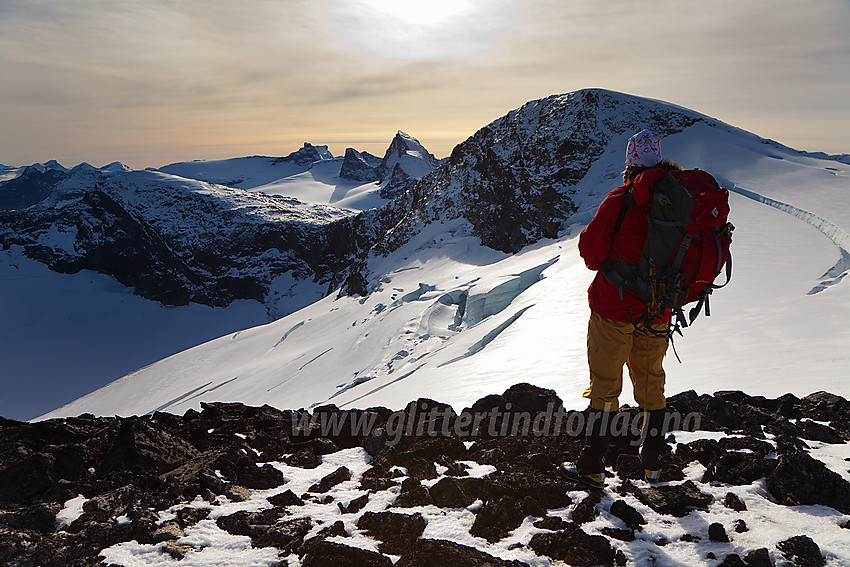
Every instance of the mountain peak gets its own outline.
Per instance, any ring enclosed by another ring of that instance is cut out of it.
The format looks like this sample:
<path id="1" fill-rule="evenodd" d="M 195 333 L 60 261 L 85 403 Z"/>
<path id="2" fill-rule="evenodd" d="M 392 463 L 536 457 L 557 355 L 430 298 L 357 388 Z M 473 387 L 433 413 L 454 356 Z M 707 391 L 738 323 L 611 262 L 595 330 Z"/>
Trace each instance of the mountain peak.
<path id="1" fill-rule="evenodd" d="M 403 190 L 411 187 L 414 183 L 428 174 L 440 163 L 417 139 L 403 131 L 399 130 L 393 139 L 385 154 L 378 169 L 380 179 L 386 183 L 383 188 L 381 194 L 385 198 L 392 198 Z"/>
<path id="2" fill-rule="evenodd" d="M 586 89 L 530 101 L 484 127 L 456 147 L 438 175 L 420 185 L 420 190 L 427 197 L 416 206 L 424 209 L 423 218 L 465 218 L 471 222 L 474 232 L 489 247 L 508 252 L 515 252 L 539 239 L 555 237 L 578 208 L 585 196 L 600 186 L 616 187 L 623 164 L 622 152 L 628 137 L 646 127 L 663 138 L 679 133 L 699 122 L 714 126 L 722 123 L 693 111 L 667 103 L 601 89 Z M 585 179 L 592 168 L 604 155 L 606 166 L 599 179 Z M 406 142 L 400 134 L 393 143 L 401 144 Z"/>
<path id="3" fill-rule="evenodd" d="M 377 170 L 382 162 L 382 159 L 367 152 L 360 152 L 352 148 L 347 148 L 344 156 L 344 160 L 339 173 L 339 177 L 355 181 L 368 182 L 380 181 L 380 177 Z"/>
<path id="4" fill-rule="evenodd" d="M 101 171 L 110 173 L 115 172 L 128 172 L 133 170 L 130 167 L 118 161 L 116 161 L 100 168 Z"/>
<path id="5" fill-rule="evenodd" d="M 414 137 L 400 130 L 399 130 L 393 139 L 382 161 L 381 168 L 391 172 L 395 165 L 403 156 L 408 155 L 421 159 L 430 164 L 432 167 L 437 165 L 437 159 Z"/>
<path id="6" fill-rule="evenodd" d="M 302 165 L 306 165 L 318 161 L 329 160 L 334 158 L 333 154 L 329 151 L 327 145 L 322 145 L 316 146 L 304 141 L 304 145 L 298 150 L 289 154 L 285 158 L 281 158 L 281 161 L 287 161 Z"/>
<path id="7" fill-rule="evenodd" d="M 68 172 L 69 170 L 58 162 L 58 161 L 54 159 L 47 162 L 43 164 L 45 168 L 64 172 Z"/>
<path id="8" fill-rule="evenodd" d="M 97 168 L 86 162 L 82 162 L 71 169 L 69 173 L 73 174 L 81 172 L 87 172 L 98 171 Z"/>

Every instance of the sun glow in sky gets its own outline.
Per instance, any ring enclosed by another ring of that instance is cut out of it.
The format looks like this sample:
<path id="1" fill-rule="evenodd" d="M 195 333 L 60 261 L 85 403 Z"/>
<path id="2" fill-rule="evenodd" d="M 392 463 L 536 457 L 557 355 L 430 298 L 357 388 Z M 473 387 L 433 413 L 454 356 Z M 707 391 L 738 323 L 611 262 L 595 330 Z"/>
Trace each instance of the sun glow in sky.
<path id="1" fill-rule="evenodd" d="M 499 42 L 501 33 L 509 33 L 516 23 L 515 18 L 522 4 L 521 0 L 504 0 L 488 3 L 471 0 L 439 0 L 426 2 L 390 0 L 351 0 L 345 3 L 330 1 L 325 3 L 330 40 L 344 49 L 352 49 L 374 63 L 386 62 L 453 61 L 476 58 L 491 54 Z"/>
<path id="2" fill-rule="evenodd" d="M 475 8 L 472 0 L 430 0 L 426 2 L 422 2 L 391 0 L 367 0 L 363 3 L 379 14 L 398 21 L 406 25 L 420 25 L 424 26 L 449 25 L 452 20 L 467 14 Z"/>
<path id="3" fill-rule="evenodd" d="M 529 100 L 589 87 L 600 87 L 673 102 L 799 149 L 850 154 L 850 3 L 843 0 L 718 0 L 696 3 L 667 0 L 589 2 L 577 0 L 231 0 L 0 0 L 0 164 L 21 165 L 56 159 L 70 166 L 85 160 L 99 166 L 117 159 L 138 168 L 185 160 L 254 155 L 285 155 L 307 142 L 327 145 L 338 156 L 349 146 L 381 155 L 398 129 L 411 133 L 440 157 L 483 126 Z"/>

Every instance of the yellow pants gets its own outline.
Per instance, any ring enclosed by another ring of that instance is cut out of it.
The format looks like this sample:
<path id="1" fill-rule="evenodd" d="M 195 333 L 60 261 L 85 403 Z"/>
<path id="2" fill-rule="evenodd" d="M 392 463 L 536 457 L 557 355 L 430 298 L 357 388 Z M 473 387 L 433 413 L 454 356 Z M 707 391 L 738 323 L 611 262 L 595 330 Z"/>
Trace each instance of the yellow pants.
<path id="1" fill-rule="evenodd" d="M 632 382 L 635 400 L 642 409 L 649 410 L 666 408 L 666 399 L 664 394 L 665 376 L 662 364 L 667 348 L 667 340 L 638 330 L 632 324 L 610 320 L 592 311 L 588 328 L 588 360 L 590 372 L 590 385 L 582 396 L 590 399 L 590 406 L 597 410 L 616 411 L 619 407 L 618 398 L 622 390 L 624 363 L 628 366 L 630 378 Z M 666 330 L 666 324 L 653 327 L 658 330 Z"/>

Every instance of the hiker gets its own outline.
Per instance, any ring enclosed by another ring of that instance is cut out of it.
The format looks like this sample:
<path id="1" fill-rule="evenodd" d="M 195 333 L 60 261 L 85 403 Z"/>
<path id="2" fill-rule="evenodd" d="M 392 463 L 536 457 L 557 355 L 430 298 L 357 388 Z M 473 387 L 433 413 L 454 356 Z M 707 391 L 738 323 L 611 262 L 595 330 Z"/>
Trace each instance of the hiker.
<path id="1" fill-rule="evenodd" d="M 622 390 L 623 366 L 627 365 L 636 402 L 644 412 L 640 455 L 646 480 L 655 481 L 659 478 L 661 453 L 664 446 L 663 426 L 666 403 L 664 391 L 665 375 L 662 363 L 668 347 L 667 332 L 670 321 L 670 310 L 665 310 L 645 328 L 634 323 L 644 312 L 645 304 L 634 291 L 613 285 L 599 270 L 608 257 L 635 265 L 640 258 L 648 230 L 649 187 L 669 172 L 683 169 L 675 162 L 662 159 L 660 139 L 650 131 L 644 130 L 629 138 L 626 153 L 626 166 L 623 176 L 624 185 L 610 192 L 599 206 L 593 219 L 580 235 L 579 251 L 588 268 L 598 271 L 588 291 L 591 312 L 588 329 L 587 343 L 590 384 L 582 396 L 590 400 L 585 431 L 585 444 L 576 463 L 566 469 L 586 483 L 596 486 L 604 486 L 604 458 L 609 438 L 608 426 L 619 407 L 618 398 Z M 635 200 L 623 207 L 623 201 L 630 188 Z"/>

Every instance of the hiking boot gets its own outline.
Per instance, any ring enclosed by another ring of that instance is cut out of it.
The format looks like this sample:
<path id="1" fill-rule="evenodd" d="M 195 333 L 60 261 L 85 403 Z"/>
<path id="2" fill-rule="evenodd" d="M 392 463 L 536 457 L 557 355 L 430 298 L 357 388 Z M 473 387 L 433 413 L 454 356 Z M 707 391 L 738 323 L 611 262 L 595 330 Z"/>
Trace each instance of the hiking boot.
<path id="1" fill-rule="evenodd" d="M 648 449 L 645 445 L 640 448 L 639 453 L 642 467 L 646 470 L 656 471 L 661 469 L 661 452 L 659 451 Z"/>
<path id="2" fill-rule="evenodd" d="M 564 463 L 563 469 L 567 477 L 596 488 L 604 487 L 605 470 L 604 461 L 609 442 L 608 428 L 612 417 L 612 412 L 607 412 L 590 408 L 586 412 L 587 420 L 584 433 L 585 441 L 578 458 L 575 463 Z"/>
<path id="3" fill-rule="evenodd" d="M 662 461 L 662 453 L 667 447 L 665 440 L 665 433 L 663 429 L 665 419 L 666 409 L 645 412 L 644 417 L 645 421 L 642 432 L 643 438 L 643 442 L 640 448 L 639 453 L 642 466 L 644 470 L 644 475 L 646 482 L 658 482 Z"/>
<path id="4" fill-rule="evenodd" d="M 587 421 L 584 432 L 585 441 L 577 462 L 580 469 L 584 471 L 598 471 L 604 469 L 604 458 L 609 442 L 609 428 L 613 413 L 590 408 L 586 413 Z"/>
<path id="5" fill-rule="evenodd" d="M 649 483 L 652 484 L 660 482 L 660 469 L 654 470 L 644 469 L 644 480 Z"/>
<path id="6" fill-rule="evenodd" d="M 605 472 L 604 467 L 601 472 L 591 473 L 580 473 L 577 464 L 567 462 L 563 464 L 562 470 L 564 474 L 568 479 L 582 483 L 593 488 L 598 488 L 600 489 L 605 487 Z"/>

